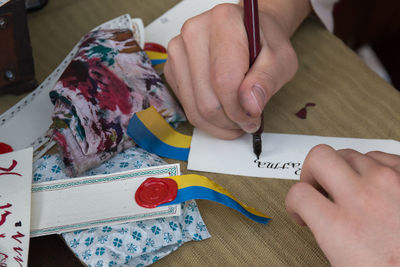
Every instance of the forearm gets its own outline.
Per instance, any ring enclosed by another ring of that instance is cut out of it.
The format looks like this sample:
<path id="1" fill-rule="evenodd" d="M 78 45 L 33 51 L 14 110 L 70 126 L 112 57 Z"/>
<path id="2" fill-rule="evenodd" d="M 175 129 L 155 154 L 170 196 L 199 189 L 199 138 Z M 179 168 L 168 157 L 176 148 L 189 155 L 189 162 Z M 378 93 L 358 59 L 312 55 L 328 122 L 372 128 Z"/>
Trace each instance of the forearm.
<path id="1" fill-rule="evenodd" d="M 275 18 L 289 37 L 293 34 L 304 19 L 308 16 L 311 11 L 311 7 L 310 0 L 258 0 L 259 11 L 267 13 L 275 17 Z M 243 5 L 243 0 L 241 0 L 239 5 Z"/>

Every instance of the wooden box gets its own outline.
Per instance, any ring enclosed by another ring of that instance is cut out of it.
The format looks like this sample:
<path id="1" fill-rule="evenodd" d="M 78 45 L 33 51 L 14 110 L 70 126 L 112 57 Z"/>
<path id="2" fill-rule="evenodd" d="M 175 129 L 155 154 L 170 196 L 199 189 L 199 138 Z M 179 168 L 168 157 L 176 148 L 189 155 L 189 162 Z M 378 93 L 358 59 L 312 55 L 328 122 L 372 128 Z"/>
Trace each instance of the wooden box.
<path id="1" fill-rule="evenodd" d="M 33 89 L 36 85 L 34 74 L 34 67 L 27 23 L 25 7 L 25 0 L 12 0 L 0 7 L 0 94 L 7 93 L 19 94 Z"/>

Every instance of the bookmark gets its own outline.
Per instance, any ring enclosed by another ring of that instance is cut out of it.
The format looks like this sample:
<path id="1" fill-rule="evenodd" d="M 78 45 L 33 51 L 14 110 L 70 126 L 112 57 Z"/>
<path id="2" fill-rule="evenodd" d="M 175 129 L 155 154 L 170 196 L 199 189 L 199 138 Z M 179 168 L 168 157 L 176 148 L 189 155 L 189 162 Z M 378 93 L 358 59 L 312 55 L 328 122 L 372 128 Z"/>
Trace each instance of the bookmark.
<path id="1" fill-rule="evenodd" d="M 165 48 L 164 48 L 160 45 L 153 43 L 152 46 L 158 45 L 161 48 L 154 47 L 150 47 L 150 49 L 147 43 L 145 44 L 145 48 L 144 50 L 147 55 L 151 61 L 151 62 L 154 68 L 155 66 L 166 62 L 168 55 L 166 52 L 161 52 L 163 48 L 165 51 Z M 147 48 L 146 50 L 146 46 L 147 44 Z"/>
<path id="2" fill-rule="evenodd" d="M 156 52 L 147 50 L 145 50 L 145 51 L 147 55 L 151 61 L 152 65 L 155 65 L 160 64 L 166 62 L 168 55 L 165 53 Z"/>
<path id="3" fill-rule="evenodd" d="M 32 202 L 31 223 L 30 228 L 31 232 L 31 236 L 39 236 L 72 231 L 114 224 L 118 224 L 149 219 L 160 218 L 180 215 L 181 211 L 180 205 L 171 205 L 160 207 L 153 209 L 147 209 L 137 204 L 134 199 L 134 194 L 143 182 L 150 177 L 168 177 L 171 175 L 175 176 L 180 174 L 180 168 L 178 164 L 167 165 L 138 169 L 121 172 L 76 178 L 72 179 L 60 180 L 34 184 L 32 187 Z"/>
<path id="4" fill-rule="evenodd" d="M 191 136 L 184 135 L 174 130 L 157 111 L 153 106 L 152 106 L 144 110 L 136 113 L 131 119 L 128 126 L 127 133 L 139 146 L 145 149 L 149 152 L 156 154 L 163 157 L 180 160 L 188 160 L 189 149 L 191 141 Z"/>
<path id="5" fill-rule="evenodd" d="M 147 208 L 153 208 L 180 203 L 188 200 L 197 199 L 211 200 L 236 210 L 256 222 L 266 224 L 271 219 L 254 208 L 246 206 L 224 188 L 206 177 L 193 174 L 188 175 L 172 176 L 165 178 L 148 178 L 140 185 L 135 195 L 135 199 L 138 205 Z"/>

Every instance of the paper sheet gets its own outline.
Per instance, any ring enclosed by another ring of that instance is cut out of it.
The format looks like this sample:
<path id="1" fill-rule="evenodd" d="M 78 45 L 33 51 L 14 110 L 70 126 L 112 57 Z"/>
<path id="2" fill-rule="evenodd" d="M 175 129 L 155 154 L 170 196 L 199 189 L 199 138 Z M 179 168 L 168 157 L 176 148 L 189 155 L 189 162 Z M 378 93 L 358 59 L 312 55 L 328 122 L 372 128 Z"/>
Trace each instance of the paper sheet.
<path id="1" fill-rule="evenodd" d="M 29 246 L 30 215 L 31 197 L 32 171 L 32 148 L 27 149 L 0 155 L 0 266 L 26 266 Z"/>
<path id="2" fill-rule="evenodd" d="M 248 176 L 268 178 L 292 179 L 299 180 L 302 165 L 305 158 L 310 149 L 316 145 L 321 144 L 327 144 L 336 149 L 350 148 L 358 151 L 362 153 L 377 150 L 395 154 L 400 154 L 400 142 L 393 140 L 347 138 L 314 136 L 302 135 L 263 133 L 262 138 L 263 142 L 262 153 L 258 162 L 252 150 L 252 136 L 247 134 L 238 139 L 230 141 L 222 140 L 212 137 L 197 129 L 194 129 L 188 161 L 188 170 L 194 170 Z"/>
<path id="3" fill-rule="evenodd" d="M 180 205 L 173 205 L 150 209 L 140 207 L 135 201 L 135 193 L 138 187 L 149 177 L 163 177 L 180 175 L 179 164 L 173 164 L 133 170 L 104 175 L 89 176 L 85 177 L 34 184 L 32 187 L 32 206 L 31 229 L 31 236 L 36 236 L 45 235 L 95 227 L 156 218 L 174 216 L 179 216 L 181 211 Z"/>

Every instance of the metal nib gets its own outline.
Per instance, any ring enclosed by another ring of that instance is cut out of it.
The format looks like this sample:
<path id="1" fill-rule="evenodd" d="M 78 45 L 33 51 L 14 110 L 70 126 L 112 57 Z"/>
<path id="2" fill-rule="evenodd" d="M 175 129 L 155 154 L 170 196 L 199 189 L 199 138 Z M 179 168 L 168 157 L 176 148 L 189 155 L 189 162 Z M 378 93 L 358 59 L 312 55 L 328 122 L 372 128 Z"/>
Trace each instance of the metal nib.
<path id="1" fill-rule="evenodd" d="M 253 134 L 253 151 L 257 157 L 258 160 L 262 151 L 262 143 L 261 134 Z"/>

